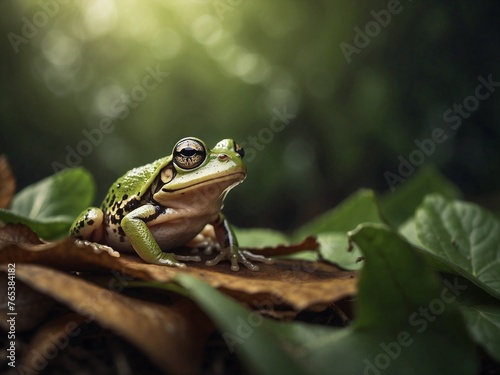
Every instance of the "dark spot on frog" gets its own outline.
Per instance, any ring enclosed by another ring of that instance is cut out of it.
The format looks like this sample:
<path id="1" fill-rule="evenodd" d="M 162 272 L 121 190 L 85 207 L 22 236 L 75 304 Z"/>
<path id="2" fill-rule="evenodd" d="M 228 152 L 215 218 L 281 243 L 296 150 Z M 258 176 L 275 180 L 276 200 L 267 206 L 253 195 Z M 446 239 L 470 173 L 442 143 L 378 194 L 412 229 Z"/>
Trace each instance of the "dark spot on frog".
<path id="1" fill-rule="evenodd" d="M 121 216 L 117 215 L 111 215 L 110 218 L 110 222 L 113 224 L 119 224 L 120 222 L 120 220 Z"/>
<path id="2" fill-rule="evenodd" d="M 94 220 L 89 220 L 88 223 L 88 225 L 93 225 L 94 224 Z"/>
<path id="3" fill-rule="evenodd" d="M 137 207 L 138 207 L 140 203 L 140 199 L 138 197 L 127 202 L 124 208 L 125 208 L 125 212 L 130 212 Z"/>
<path id="4" fill-rule="evenodd" d="M 122 198 L 122 201 L 126 200 L 127 198 L 128 200 L 128 194 L 124 194 Z"/>

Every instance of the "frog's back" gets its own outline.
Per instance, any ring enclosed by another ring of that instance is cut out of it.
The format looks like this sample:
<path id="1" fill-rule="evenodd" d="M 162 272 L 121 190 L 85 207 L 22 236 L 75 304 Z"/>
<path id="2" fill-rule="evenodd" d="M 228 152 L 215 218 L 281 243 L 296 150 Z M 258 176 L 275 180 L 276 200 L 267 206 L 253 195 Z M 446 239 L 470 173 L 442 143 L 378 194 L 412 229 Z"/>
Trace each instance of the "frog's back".
<path id="1" fill-rule="evenodd" d="M 130 200 L 139 200 L 145 194 L 157 175 L 158 171 L 167 165 L 170 161 L 172 157 L 168 156 L 157 160 L 149 164 L 130 170 L 121 177 L 117 179 L 115 183 L 111 186 L 101 207 L 104 212 L 118 202 L 125 203 Z"/>

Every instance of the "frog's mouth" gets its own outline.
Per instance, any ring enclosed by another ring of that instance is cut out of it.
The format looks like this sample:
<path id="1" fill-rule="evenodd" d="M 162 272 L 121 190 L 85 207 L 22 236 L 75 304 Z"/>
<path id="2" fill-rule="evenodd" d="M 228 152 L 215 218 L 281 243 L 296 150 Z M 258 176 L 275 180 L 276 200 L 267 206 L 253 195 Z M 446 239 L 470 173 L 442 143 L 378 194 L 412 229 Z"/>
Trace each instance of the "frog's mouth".
<path id="1" fill-rule="evenodd" d="M 154 195 L 163 197 L 175 195 L 184 195 L 191 192 L 196 191 L 200 194 L 209 197 L 207 198 L 214 197 L 221 195 L 244 180 L 246 176 L 246 174 L 242 172 L 238 172 L 219 177 L 215 177 L 211 179 L 199 182 L 168 188 L 164 187 Z"/>

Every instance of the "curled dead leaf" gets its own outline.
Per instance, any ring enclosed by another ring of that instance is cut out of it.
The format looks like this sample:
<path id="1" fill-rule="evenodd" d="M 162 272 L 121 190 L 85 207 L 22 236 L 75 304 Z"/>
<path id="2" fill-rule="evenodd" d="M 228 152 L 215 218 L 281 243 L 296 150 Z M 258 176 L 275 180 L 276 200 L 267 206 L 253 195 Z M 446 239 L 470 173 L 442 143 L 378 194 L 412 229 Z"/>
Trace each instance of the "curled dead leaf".
<path id="1" fill-rule="evenodd" d="M 213 267 L 206 266 L 202 263 L 193 263 L 185 269 L 179 269 L 160 266 L 145 263 L 135 256 L 123 255 L 117 261 L 123 266 L 121 272 L 133 275 L 143 280 L 167 282 L 172 280 L 177 273 L 185 272 L 201 279 L 208 284 L 223 291 L 241 301 L 258 307 L 264 306 L 288 305 L 298 311 L 308 308 L 322 306 L 356 294 L 357 282 L 357 272 L 341 270 L 335 266 L 323 263 L 291 260 L 281 260 L 269 265 L 261 265 L 258 273 L 243 268 L 236 272 L 230 270 L 228 264 L 222 263 Z"/>
<path id="2" fill-rule="evenodd" d="M 33 263 L 45 265 L 59 269 L 69 271 L 95 271 L 113 269 L 119 268 L 121 266 L 115 262 L 116 258 L 105 252 L 96 252 L 92 246 L 79 246 L 72 237 L 53 242 L 43 242 L 39 240 L 35 233 L 25 226 L 20 224 L 15 224 L 0 228 L 0 263 Z"/>
<path id="3" fill-rule="evenodd" d="M 151 360 L 168 373 L 183 374 L 194 374 L 198 372 L 202 357 L 203 345 L 212 327 L 203 314 L 192 302 L 184 299 L 171 306 L 167 306 L 155 303 L 130 298 L 101 287 L 94 285 L 75 276 L 41 266 L 29 264 L 16 264 L 16 278 L 38 291 L 67 306 L 85 318 L 85 323 L 94 321 L 103 327 L 115 332 L 129 341 L 151 358 Z M 30 363 L 30 357 L 24 359 L 24 363 Z M 5 272 L 7 268 L 5 265 L 0 268 Z"/>
<path id="4" fill-rule="evenodd" d="M 15 192 L 16 184 L 15 179 L 9 164 L 5 155 L 0 155 L 0 208 L 9 208 Z"/>
<path id="5" fill-rule="evenodd" d="M 4 227 L 0 228 L 0 249 L 8 245 L 13 244 L 39 244 L 43 243 L 36 234 L 28 227 L 22 224 L 8 224 Z"/>
<path id="6" fill-rule="evenodd" d="M 267 247 L 256 249 L 255 253 L 266 257 L 281 256 L 291 255 L 292 254 L 307 250 L 319 250 L 320 245 L 314 236 L 310 236 L 306 238 L 299 244 L 283 245 L 275 246 L 271 247 Z M 253 251 L 253 248 L 248 250 Z"/>
<path id="7" fill-rule="evenodd" d="M 122 275 L 128 275 L 142 280 L 166 282 L 172 281 L 178 273 L 186 272 L 201 279 L 213 287 L 221 290 L 241 301 L 254 306 L 264 306 L 287 305 L 298 311 L 309 308 L 322 306 L 356 294 L 357 276 L 356 272 L 342 270 L 333 265 L 320 262 L 312 262 L 300 260 L 276 260 L 274 264 L 261 264 L 259 272 L 254 272 L 243 267 L 237 272 L 231 271 L 228 262 L 222 262 L 214 267 L 206 266 L 203 262 L 211 257 L 201 254 L 202 262 L 190 262 L 186 268 L 176 268 L 144 263 L 138 256 L 122 254 L 118 259 L 106 253 L 96 253 L 91 246 L 77 246 L 72 238 L 67 238 L 60 241 L 43 244 L 9 244 L 0 250 L 0 263 L 15 262 L 25 262 L 41 264 L 63 270 L 76 271 L 92 271 L 113 270 Z M 302 244 L 294 245 L 290 251 L 296 251 L 312 245 L 306 241 Z M 279 246 L 276 251 L 283 253 L 289 251 L 283 246 Z"/>

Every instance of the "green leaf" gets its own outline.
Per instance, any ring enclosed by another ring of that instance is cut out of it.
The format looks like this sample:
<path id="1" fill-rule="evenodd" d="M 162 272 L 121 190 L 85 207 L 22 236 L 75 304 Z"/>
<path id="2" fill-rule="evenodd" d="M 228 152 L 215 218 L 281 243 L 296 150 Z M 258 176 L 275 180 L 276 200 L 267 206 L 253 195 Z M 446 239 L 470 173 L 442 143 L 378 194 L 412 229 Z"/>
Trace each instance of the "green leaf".
<path id="1" fill-rule="evenodd" d="M 461 290 L 458 299 L 460 309 L 472 336 L 478 345 L 482 346 L 491 357 L 500 362 L 500 301 L 496 299 L 465 279 L 460 279 Z"/>
<path id="2" fill-rule="evenodd" d="M 320 251 L 322 258 L 336 264 L 344 269 L 351 270 L 358 270 L 362 268 L 363 262 L 358 261 L 362 254 L 356 245 L 349 248 L 348 234 L 344 232 L 331 232 L 329 233 L 324 233 L 317 235 L 317 240 L 320 245 Z"/>
<path id="3" fill-rule="evenodd" d="M 374 191 L 365 189 L 361 189 L 348 197 L 336 207 L 332 209 L 298 229 L 294 234 L 294 238 L 302 238 L 311 235 L 332 232 L 346 232 L 353 229 L 361 223 L 369 222 L 378 223 L 382 222 L 379 211 Z"/>
<path id="4" fill-rule="evenodd" d="M 360 277 L 356 319 L 350 327 L 342 329 L 299 323 L 280 323 L 264 318 L 257 312 L 252 312 L 198 280 L 186 274 L 179 274 L 176 279 L 179 283 L 217 325 L 229 348 L 237 353 L 253 373 L 261 374 L 282 373 L 309 373 L 321 375 L 340 374 L 361 374 L 408 375 L 437 374 L 471 375 L 477 373 L 478 363 L 473 344 L 465 330 L 462 318 L 454 303 L 454 297 L 461 292 L 455 290 L 454 279 L 446 289 L 429 267 L 423 256 L 414 251 L 413 247 L 385 225 L 366 224 L 357 228 L 350 236 L 356 242 L 367 259 Z"/>
<path id="5" fill-rule="evenodd" d="M 381 199 L 381 207 L 384 215 L 392 225 L 397 226 L 401 225 L 404 221 L 413 215 L 415 210 L 419 206 L 426 195 L 433 193 L 438 193 L 449 198 L 461 198 L 461 192 L 452 182 L 447 179 L 432 165 L 426 164 L 418 169 L 415 175 L 411 177 L 402 185 L 398 185 L 394 191 L 385 194 Z"/>
<path id="6" fill-rule="evenodd" d="M 344 200 L 341 204 L 300 228 L 294 233 L 294 238 L 299 238 L 310 235 L 316 235 L 320 244 L 320 248 L 319 252 L 323 259 L 336 264 L 343 268 L 351 270 L 356 270 L 362 267 L 362 263 L 356 262 L 361 254 L 358 249 L 355 248 L 348 252 L 349 247 L 347 235 L 348 231 L 353 229 L 361 223 L 371 222 L 374 223 L 381 223 L 382 221 L 374 192 L 366 189 L 361 189 Z"/>
<path id="7" fill-rule="evenodd" d="M 174 280 L 187 290 L 190 296 L 212 319 L 217 326 L 231 352 L 236 352 L 253 374 L 306 374 L 307 372 L 301 363 L 295 359 L 293 353 L 288 352 L 280 341 L 271 322 L 263 318 L 260 313 L 250 311 L 203 282 L 187 274 L 179 273 Z"/>
<path id="8" fill-rule="evenodd" d="M 360 277 L 356 319 L 352 325 L 345 329 L 334 329 L 297 323 L 275 323 L 276 330 L 314 374 L 371 374 L 398 375 L 402 374 L 417 375 L 423 374 L 438 375 L 444 374 L 471 375 L 476 373 L 478 363 L 473 345 L 465 330 L 463 321 L 454 303 L 453 292 L 443 287 L 422 256 L 415 252 L 411 245 L 387 227 L 375 224 L 366 224 L 357 228 L 351 235 L 365 256 L 365 264 Z M 442 298 L 445 290 L 447 299 Z"/>
<path id="9" fill-rule="evenodd" d="M 418 237 L 425 249 L 438 258 L 448 266 L 447 272 L 451 268 L 456 273 L 462 275 L 494 296 L 500 299 L 500 225 L 493 215 L 475 204 L 458 201 L 449 201 L 438 195 L 429 195 L 417 211 L 415 222 Z"/>
<path id="10" fill-rule="evenodd" d="M 28 225 L 41 237 L 47 239 L 53 239 L 65 235 L 76 216 L 93 202 L 95 186 L 92 176 L 83 168 L 75 168 L 62 171 L 27 187 L 16 194 L 9 210 L 0 209 L 0 220 L 11 223 L 16 222 Z"/>
<path id="11" fill-rule="evenodd" d="M 423 246 L 418 238 L 416 226 L 415 222 L 414 217 L 411 217 L 398 227 L 398 232 L 402 235 L 411 243 L 418 246 Z"/>
<path id="12" fill-rule="evenodd" d="M 274 230 L 262 228 L 253 228 L 249 229 L 245 228 L 233 228 L 240 247 L 243 248 L 261 248 L 283 246 L 290 245 L 292 242 L 288 236 L 281 232 Z M 316 250 L 310 251 L 306 250 L 284 256 L 285 258 L 292 259 L 299 259 L 309 261 L 318 261 L 318 254 Z"/>
<path id="13" fill-rule="evenodd" d="M 336 355 L 331 361 L 342 361 L 342 356 L 349 352 L 357 354 L 358 362 L 352 365 L 344 359 L 345 373 L 360 373 L 407 374 L 476 374 L 477 363 L 473 347 L 464 329 L 463 321 L 454 305 L 443 298 L 444 290 L 424 258 L 415 251 L 411 245 L 390 229 L 382 225 L 368 224 L 359 227 L 351 234 L 351 238 L 361 249 L 365 257 L 365 264 L 360 276 L 356 320 L 349 335 L 345 335 L 337 339 L 334 352 L 323 349 L 325 355 Z"/>
<path id="14" fill-rule="evenodd" d="M 261 247 L 283 245 L 291 243 L 289 239 L 285 234 L 281 232 L 269 229 L 254 228 L 250 229 L 238 228 L 233 228 L 235 232 L 240 247 L 246 248 L 247 247 Z"/>

